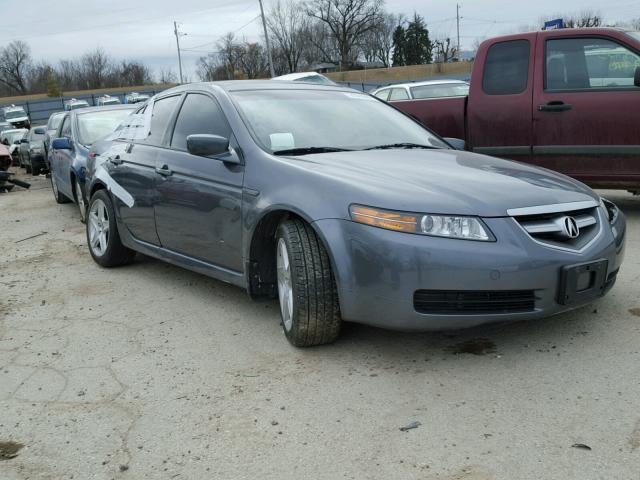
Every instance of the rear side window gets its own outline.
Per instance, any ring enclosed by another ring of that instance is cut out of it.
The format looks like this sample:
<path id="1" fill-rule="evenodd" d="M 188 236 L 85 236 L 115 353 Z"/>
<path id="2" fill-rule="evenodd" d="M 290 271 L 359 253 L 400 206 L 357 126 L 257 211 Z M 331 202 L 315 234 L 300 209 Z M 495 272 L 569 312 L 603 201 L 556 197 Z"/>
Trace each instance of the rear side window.
<path id="1" fill-rule="evenodd" d="M 600 38 L 565 38 L 548 40 L 546 44 L 545 89 L 549 91 L 566 90 L 605 89 L 634 88 L 634 77 L 636 68 L 640 66 L 640 56 L 623 46 L 612 41 Z"/>
<path id="2" fill-rule="evenodd" d="M 159 99 L 154 102 L 152 116 L 150 124 L 150 132 L 146 142 L 153 145 L 161 145 L 164 135 L 166 131 L 172 115 L 180 99 L 180 95 L 171 96 Z"/>
<path id="3" fill-rule="evenodd" d="M 187 136 L 194 134 L 211 134 L 229 138 L 231 133 L 230 128 L 222 111 L 216 102 L 208 96 L 201 94 L 188 94 L 181 109 L 177 119 L 170 147 L 181 150 L 187 150 Z"/>
<path id="4" fill-rule="evenodd" d="M 405 88 L 395 88 L 393 89 L 392 89 L 389 101 L 405 100 L 409 100 L 409 96 Z"/>
<path id="5" fill-rule="evenodd" d="M 507 95 L 520 94 L 526 90 L 529 76 L 530 44 L 528 40 L 517 40 L 498 43 L 491 46 L 488 52 L 484 68 L 483 81 L 483 91 L 489 95 Z"/>
<path id="6" fill-rule="evenodd" d="M 380 91 L 375 94 L 376 97 L 382 100 L 387 101 L 390 91 L 389 89 L 385 89 Z"/>

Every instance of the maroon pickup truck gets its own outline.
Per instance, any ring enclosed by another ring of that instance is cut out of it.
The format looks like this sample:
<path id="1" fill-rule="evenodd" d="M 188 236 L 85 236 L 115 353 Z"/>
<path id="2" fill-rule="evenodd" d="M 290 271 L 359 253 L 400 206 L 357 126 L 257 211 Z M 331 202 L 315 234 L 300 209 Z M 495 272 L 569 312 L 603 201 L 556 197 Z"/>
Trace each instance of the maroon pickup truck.
<path id="1" fill-rule="evenodd" d="M 479 48 L 473 69 L 469 97 L 444 98 L 393 102 L 394 106 L 416 118 L 442 136 L 465 139 L 467 149 L 475 152 L 532 163 L 570 175 L 594 187 L 625 189 L 640 193 L 640 32 L 608 28 L 592 28 L 543 31 L 502 37 L 486 41 Z"/>

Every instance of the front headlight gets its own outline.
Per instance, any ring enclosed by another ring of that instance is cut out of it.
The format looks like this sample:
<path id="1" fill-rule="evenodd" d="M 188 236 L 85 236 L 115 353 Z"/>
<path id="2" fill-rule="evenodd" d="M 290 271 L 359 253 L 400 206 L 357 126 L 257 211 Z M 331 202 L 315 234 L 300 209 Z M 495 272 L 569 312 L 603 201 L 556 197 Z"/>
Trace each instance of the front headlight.
<path id="1" fill-rule="evenodd" d="M 402 232 L 449 238 L 480 241 L 495 241 L 489 230 L 479 218 L 467 216 L 420 214 L 392 211 L 357 205 L 351 205 L 350 210 L 351 219 L 356 222 L 385 229 Z"/>
<path id="2" fill-rule="evenodd" d="M 612 202 L 606 199 L 602 198 L 601 197 L 600 202 L 602 207 L 607 214 L 610 223 L 612 224 L 616 222 L 619 212 L 618 207 Z"/>

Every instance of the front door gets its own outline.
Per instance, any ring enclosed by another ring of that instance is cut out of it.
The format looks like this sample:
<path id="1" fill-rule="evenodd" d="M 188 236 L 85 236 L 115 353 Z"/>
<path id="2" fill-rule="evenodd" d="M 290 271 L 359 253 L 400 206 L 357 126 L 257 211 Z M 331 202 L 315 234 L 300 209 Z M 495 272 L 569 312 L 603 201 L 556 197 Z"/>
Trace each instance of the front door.
<path id="1" fill-rule="evenodd" d="M 640 55 L 622 42 L 595 36 L 565 36 L 555 37 L 540 37 L 538 50 L 542 52 L 536 70 L 536 85 L 534 99 L 534 138 L 533 155 L 535 163 L 596 185 L 622 185 L 627 182 L 638 184 L 640 180 L 640 138 L 637 133 L 640 122 L 640 89 L 634 86 L 635 69 L 640 65 Z"/>
<path id="2" fill-rule="evenodd" d="M 162 246 L 167 249 L 230 270 L 238 272 L 243 270 L 241 249 L 242 231 L 242 191 L 244 166 L 225 162 L 220 159 L 203 157 L 190 154 L 187 150 L 187 136 L 194 134 L 213 134 L 232 139 L 233 135 L 224 114 L 215 99 L 203 93 L 189 93 L 185 98 L 179 113 L 167 148 L 159 150 L 157 162 L 158 179 L 156 188 L 159 196 L 155 211 L 157 231 Z"/>

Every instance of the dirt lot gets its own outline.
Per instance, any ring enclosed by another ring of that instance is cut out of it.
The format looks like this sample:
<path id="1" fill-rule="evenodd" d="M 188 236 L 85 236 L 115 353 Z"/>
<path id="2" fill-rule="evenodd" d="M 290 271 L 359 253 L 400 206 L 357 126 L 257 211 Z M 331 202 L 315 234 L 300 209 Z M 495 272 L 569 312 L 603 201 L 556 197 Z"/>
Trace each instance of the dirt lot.
<path id="1" fill-rule="evenodd" d="M 46 178 L 33 179 L 33 189 L 0 196 L 0 479 L 340 479 L 447 479 L 451 480 L 598 479 L 637 479 L 640 465 L 640 198 L 619 192 L 605 192 L 626 212 L 629 222 L 627 258 L 614 291 L 593 306 L 541 322 L 507 325 L 443 334 L 403 334 L 350 325 L 335 345 L 303 351 L 289 346 L 281 331 L 276 303 L 252 303 L 242 290 L 142 256 L 132 266 L 108 271 L 95 266 L 89 255 L 75 205 L 55 205 Z M 399 430 L 412 422 L 421 422 L 417 429 Z"/>

